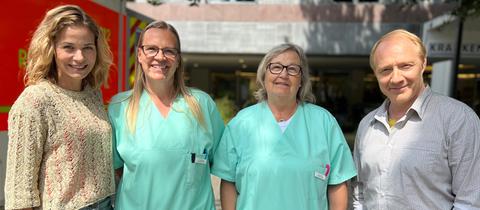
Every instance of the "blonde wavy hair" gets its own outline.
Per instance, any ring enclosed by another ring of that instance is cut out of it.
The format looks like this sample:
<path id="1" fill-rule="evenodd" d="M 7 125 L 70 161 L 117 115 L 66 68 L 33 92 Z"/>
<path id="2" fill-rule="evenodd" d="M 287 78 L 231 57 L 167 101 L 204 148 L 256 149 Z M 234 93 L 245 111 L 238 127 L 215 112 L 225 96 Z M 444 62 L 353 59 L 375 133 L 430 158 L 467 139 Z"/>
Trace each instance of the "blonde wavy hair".
<path id="1" fill-rule="evenodd" d="M 82 82 L 82 87 L 88 84 L 95 89 L 99 89 L 102 85 L 106 85 L 108 78 L 108 74 L 109 68 L 112 63 L 112 54 L 109 48 L 108 43 L 102 31 L 92 18 L 82 10 L 79 6 L 73 5 L 62 5 L 48 11 L 34 33 L 28 49 L 26 71 L 24 81 L 26 86 L 33 85 L 40 81 L 45 79 L 49 80 L 53 83 L 57 83 L 58 78 L 55 60 L 55 39 L 64 28 L 71 26 L 85 26 L 94 34 L 97 53 L 95 65 L 92 70 Z"/>
<path id="2" fill-rule="evenodd" d="M 177 31 L 173 26 L 163 21 L 154 21 L 145 27 L 141 33 L 137 45 L 137 49 L 140 49 L 143 44 L 144 35 L 148 30 L 153 28 L 167 30 L 175 36 L 176 40 L 176 47 L 179 52 L 177 58 L 179 63 L 174 75 L 173 88 L 175 97 L 179 94 L 183 96 L 195 118 L 204 129 L 205 127 L 205 120 L 199 104 L 188 88 L 186 87 L 184 79 L 184 64 L 181 55 L 180 39 Z M 135 132 L 136 123 L 140 100 L 142 93 L 145 88 L 145 75 L 138 59 L 138 54 L 136 57 L 135 79 L 132 94 L 129 98 L 126 114 L 127 124 L 131 133 Z"/>
<path id="3" fill-rule="evenodd" d="M 257 83 L 260 87 L 254 94 L 255 98 L 260 102 L 261 101 L 267 100 L 267 92 L 265 86 L 265 76 L 267 69 L 268 65 L 274 58 L 283 53 L 287 51 L 292 51 L 296 53 L 300 58 L 301 74 L 301 85 L 297 93 L 296 97 L 297 101 L 302 102 L 306 102 L 315 103 L 315 97 L 312 91 L 312 85 L 311 85 L 309 69 L 306 56 L 302 48 L 297 45 L 289 43 L 285 43 L 277 46 L 271 49 L 264 57 L 261 61 L 257 70 L 257 75 L 256 79 Z"/>

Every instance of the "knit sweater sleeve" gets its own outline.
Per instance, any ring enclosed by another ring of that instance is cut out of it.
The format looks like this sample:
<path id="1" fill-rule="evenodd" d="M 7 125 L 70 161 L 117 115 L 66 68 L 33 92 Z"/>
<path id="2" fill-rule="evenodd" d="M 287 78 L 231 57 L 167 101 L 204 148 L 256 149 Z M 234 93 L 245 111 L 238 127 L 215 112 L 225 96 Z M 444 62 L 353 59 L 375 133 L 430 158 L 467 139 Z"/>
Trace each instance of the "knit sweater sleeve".
<path id="1" fill-rule="evenodd" d="M 41 205 L 39 189 L 39 174 L 43 153 L 43 146 L 47 137 L 47 120 L 45 102 L 47 98 L 42 90 L 36 86 L 26 88 L 18 98 L 10 110 L 8 120 L 8 150 L 5 189 L 5 209 L 15 209 L 33 207 L 37 207 Z"/>

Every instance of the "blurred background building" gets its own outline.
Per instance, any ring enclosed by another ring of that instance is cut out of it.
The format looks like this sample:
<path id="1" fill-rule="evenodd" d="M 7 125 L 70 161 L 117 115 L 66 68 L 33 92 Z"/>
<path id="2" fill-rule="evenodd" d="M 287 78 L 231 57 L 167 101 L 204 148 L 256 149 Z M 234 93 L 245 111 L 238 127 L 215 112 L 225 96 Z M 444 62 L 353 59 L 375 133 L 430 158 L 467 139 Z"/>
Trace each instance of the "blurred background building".
<path id="1" fill-rule="evenodd" d="M 440 61 L 453 57 L 456 29 L 453 18 L 444 18 L 435 25 L 423 26 L 428 22 L 452 12 L 457 6 L 457 2 L 434 0 L 423 1 L 373 0 L 195 0 L 139 0 L 126 2 L 126 11 L 130 32 L 130 52 L 134 52 L 134 42 L 136 36 L 145 24 L 153 20 L 164 20 L 175 26 L 180 34 L 189 85 L 197 87 L 211 94 L 216 100 L 226 121 L 238 110 L 255 102 L 251 93 L 256 89 L 255 72 L 260 60 L 267 51 L 276 45 L 287 42 L 298 44 L 307 51 L 313 83 L 313 89 L 317 99 L 317 104 L 326 108 L 333 113 L 346 133 L 352 133 L 363 116 L 382 102 L 383 98 L 370 68 L 368 59 L 371 47 L 382 35 L 394 29 L 401 28 L 406 29 L 422 37 L 423 34 L 434 34 L 437 38 L 427 43 L 431 57 L 430 61 Z M 469 57 L 461 60 L 462 67 L 457 90 L 459 99 L 473 107 L 478 106 L 479 90 L 480 38 L 480 25 L 478 19 L 465 24 L 465 41 Z M 126 72 L 132 71 L 134 58 L 130 57 Z M 432 66 L 430 62 L 425 78 L 430 82 Z"/>
<path id="2" fill-rule="evenodd" d="M 347 140 L 352 150 L 356 128 L 362 117 L 382 103 L 384 99 L 369 65 L 369 55 L 372 45 L 384 34 L 395 29 L 402 28 L 414 33 L 424 40 L 427 48 L 429 64 L 424 77 L 434 90 L 453 96 L 480 112 L 480 18 L 462 18 L 463 27 L 461 37 L 460 56 L 455 55 L 458 38 L 458 17 L 450 15 L 458 8 L 458 1 L 427 0 L 423 1 L 407 0 L 281 0 L 139 0 L 126 2 L 127 23 L 129 30 L 129 53 L 135 52 L 135 44 L 142 27 L 152 20 L 164 20 L 175 26 L 180 35 L 184 60 L 186 64 L 186 74 L 188 85 L 200 88 L 213 96 L 226 123 L 239 110 L 254 103 L 253 92 L 257 89 L 255 79 L 258 64 L 268 50 L 279 44 L 289 42 L 297 44 L 306 50 L 312 77 L 313 91 L 317 98 L 317 104 L 327 109 L 334 115 L 341 126 Z M 134 59 L 132 54 L 127 54 L 127 76 L 133 71 Z M 212 177 L 218 209 L 219 207 L 218 178 Z M 458 74 L 457 84 L 452 84 L 452 79 Z M 460 63 L 458 71 L 453 67 Z"/>
<path id="3" fill-rule="evenodd" d="M 372 45 L 384 34 L 394 29 L 404 28 L 422 37 L 427 47 L 429 65 L 424 76 L 436 91 L 451 95 L 467 104 L 480 113 L 480 18 L 474 16 L 480 13 L 479 0 L 462 0 L 462 7 L 468 10 L 467 14 L 451 12 L 458 11 L 460 1 L 452 0 L 139 0 L 135 1 L 119 0 L 52 0 L 46 1 L 18 0 L 4 2 L 0 26 L 6 30 L 0 36 L 4 42 L 0 47 L 4 60 L 0 65 L 5 71 L 1 71 L 0 114 L 0 187 L 3 189 L 7 144 L 7 118 L 10 107 L 23 88 L 21 72 L 25 65 L 26 51 L 32 32 L 47 10 L 61 4 L 78 4 L 94 17 L 107 32 L 110 46 L 114 53 L 116 66 L 112 66 L 110 88 L 103 89 L 105 102 L 117 92 L 129 89 L 132 84 L 137 40 L 140 32 L 152 20 L 164 20 L 175 26 L 180 35 L 188 85 L 199 88 L 209 93 L 215 100 L 226 123 L 239 110 L 256 102 L 251 94 L 256 90 L 255 76 L 258 64 L 266 52 L 274 46 L 287 42 L 298 44 L 305 49 L 308 57 L 314 92 L 317 98 L 317 104 L 329 110 L 339 122 L 350 145 L 353 141 L 357 124 L 364 115 L 379 105 L 384 99 L 378 88 L 377 82 L 369 66 L 369 55 Z M 3 190 L 0 190 L 0 210 L 3 203 Z M 218 180 L 214 180 L 216 187 L 218 191 Z M 459 17 L 465 17 L 460 24 Z"/>

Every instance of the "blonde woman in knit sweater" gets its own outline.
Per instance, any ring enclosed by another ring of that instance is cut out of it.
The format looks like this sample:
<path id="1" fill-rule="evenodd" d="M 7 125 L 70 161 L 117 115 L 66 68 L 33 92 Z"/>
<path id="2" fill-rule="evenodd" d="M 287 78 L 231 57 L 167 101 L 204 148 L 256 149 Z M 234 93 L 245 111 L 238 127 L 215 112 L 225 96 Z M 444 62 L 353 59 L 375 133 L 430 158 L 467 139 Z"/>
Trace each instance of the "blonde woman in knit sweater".
<path id="1" fill-rule="evenodd" d="M 66 5 L 49 10 L 34 33 L 29 47 L 26 73 L 25 77 L 26 87 L 12 107 L 9 114 L 8 127 L 9 142 L 5 191 L 5 209 L 111 209 L 110 197 L 114 192 L 111 140 L 112 134 L 99 89 L 106 81 L 112 57 L 105 38 L 100 29 L 92 19 L 78 6 Z"/>

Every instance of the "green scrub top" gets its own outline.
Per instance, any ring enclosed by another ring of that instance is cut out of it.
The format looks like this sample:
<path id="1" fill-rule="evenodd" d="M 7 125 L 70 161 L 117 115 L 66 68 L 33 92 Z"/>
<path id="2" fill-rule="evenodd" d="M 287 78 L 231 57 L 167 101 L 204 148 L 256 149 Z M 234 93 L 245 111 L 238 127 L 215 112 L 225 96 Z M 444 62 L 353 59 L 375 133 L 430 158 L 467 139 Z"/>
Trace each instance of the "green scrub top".
<path id="1" fill-rule="evenodd" d="M 262 102 L 242 110 L 227 126 L 214 157 L 213 174 L 225 180 L 235 183 L 238 194 L 237 201 L 237 209 L 245 210 L 272 209 L 279 210 L 314 209 L 328 209 L 327 186 L 343 183 L 356 175 L 356 171 L 349 148 L 335 119 L 329 112 L 318 106 L 307 103 L 300 103 L 284 133 L 281 130 L 266 102 Z"/>
<path id="2" fill-rule="evenodd" d="M 172 107 L 166 118 L 162 116 L 152 101 L 148 93 L 144 91 L 140 99 L 139 108 L 136 124 L 136 129 L 134 133 L 129 132 L 125 117 L 131 91 L 123 92 L 113 97 L 108 110 L 114 133 L 113 149 L 114 153 L 114 165 L 115 169 L 123 167 L 123 174 L 118 187 L 115 202 L 115 209 L 140 210 L 214 210 L 215 208 L 210 176 L 210 165 L 212 164 L 213 156 L 224 128 L 224 124 L 214 103 L 210 96 L 199 90 L 189 89 L 200 105 L 206 124 L 206 130 L 197 122 L 183 97 L 179 95 L 174 101 Z"/>

